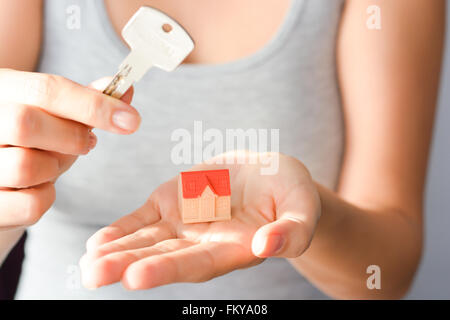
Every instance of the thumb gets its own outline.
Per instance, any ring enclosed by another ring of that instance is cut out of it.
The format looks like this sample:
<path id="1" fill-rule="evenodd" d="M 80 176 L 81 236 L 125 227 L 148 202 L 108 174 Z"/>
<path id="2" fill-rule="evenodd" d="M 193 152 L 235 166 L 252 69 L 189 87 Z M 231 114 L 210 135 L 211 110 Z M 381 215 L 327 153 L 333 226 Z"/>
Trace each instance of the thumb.
<path id="1" fill-rule="evenodd" d="M 312 232 L 303 221 L 289 218 L 283 218 L 272 223 L 265 225 L 256 231 L 252 241 L 252 250 L 254 255 L 262 258 L 273 257 L 277 257 L 294 258 L 300 256 L 309 246 L 312 236 Z"/>
<path id="2" fill-rule="evenodd" d="M 262 258 L 273 257 L 295 258 L 301 255 L 309 246 L 311 242 L 316 224 L 320 214 L 320 200 L 317 191 L 313 188 L 302 188 L 289 192 L 289 194 L 277 208 L 277 220 L 259 228 L 253 237 L 252 244 L 252 251 L 254 255 Z"/>

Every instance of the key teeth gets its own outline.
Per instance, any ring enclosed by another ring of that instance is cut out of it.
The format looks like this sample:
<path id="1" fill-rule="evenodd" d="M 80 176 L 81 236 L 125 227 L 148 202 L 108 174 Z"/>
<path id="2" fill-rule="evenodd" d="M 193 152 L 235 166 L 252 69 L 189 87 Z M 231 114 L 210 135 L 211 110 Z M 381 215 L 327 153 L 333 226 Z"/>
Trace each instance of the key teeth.
<path id="1" fill-rule="evenodd" d="M 103 92 L 103 93 L 107 95 L 114 96 L 114 94 L 120 86 L 124 81 L 125 78 L 129 75 L 132 70 L 133 69 L 131 65 L 127 64 L 122 64 L 124 65 L 119 68 L 119 70 L 116 74 L 112 80 Z"/>

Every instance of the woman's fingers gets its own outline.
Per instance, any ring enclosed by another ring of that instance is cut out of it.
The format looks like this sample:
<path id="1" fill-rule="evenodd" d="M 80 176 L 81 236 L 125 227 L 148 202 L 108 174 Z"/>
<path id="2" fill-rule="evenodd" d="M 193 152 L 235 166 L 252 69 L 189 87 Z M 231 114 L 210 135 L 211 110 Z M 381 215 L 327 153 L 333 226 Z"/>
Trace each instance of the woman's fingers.
<path id="1" fill-rule="evenodd" d="M 26 189 L 13 190 L 1 189 L 0 192 L 0 212 L 3 212 L 0 216 L 0 226 L 5 227 L 13 227 L 21 225 L 31 225 L 37 222 L 41 217 L 51 206 L 55 199 L 55 189 L 53 183 L 46 183 L 35 187 Z"/>
<path id="2" fill-rule="evenodd" d="M 93 236 L 89 238 L 86 245 L 87 251 L 92 251 L 103 244 L 123 237 L 147 226 L 155 223 L 161 219 L 160 212 L 161 210 L 165 212 L 166 221 L 170 222 L 174 225 L 181 220 L 178 212 L 177 197 L 177 180 L 174 178 L 158 187 L 143 206 L 132 213 L 121 218 L 109 226 L 103 228 L 96 232 Z"/>
<path id="3" fill-rule="evenodd" d="M 134 94 L 134 87 L 130 87 L 124 94 L 121 98 L 120 100 L 121 100 L 128 104 L 131 104 Z"/>
<path id="4" fill-rule="evenodd" d="M 316 190 L 311 184 L 296 185 L 283 197 L 281 202 L 277 203 L 277 220 L 261 227 L 255 234 L 252 241 L 252 250 L 254 255 L 262 258 L 271 257 L 277 257 L 294 258 L 299 256 L 309 247 L 317 220 L 320 215 L 320 200 Z"/>
<path id="5" fill-rule="evenodd" d="M 124 272 L 122 278 L 122 282 L 125 287 L 129 289 L 136 290 L 147 289 L 167 284 L 178 282 L 202 282 L 246 266 L 254 260 L 254 257 L 249 250 L 238 244 L 227 242 L 206 242 L 161 254 L 157 254 L 138 260 L 130 265 Z"/>
<path id="6" fill-rule="evenodd" d="M 222 242 L 212 242 L 200 243 L 183 239 L 168 239 L 157 243 L 152 246 L 131 250 L 117 251 L 93 260 L 88 252 L 81 260 L 80 264 L 82 271 L 83 285 L 89 288 L 95 288 L 121 281 L 126 288 L 134 290 L 146 289 L 177 282 L 202 282 L 254 263 L 254 257 L 249 250 L 239 244 Z"/>
<path id="7" fill-rule="evenodd" d="M 93 251 L 98 247 L 106 243 L 123 237 L 160 220 L 160 215 L 155 204 L 151 201 L 147 201 L 145 205 L 128 215 L 121 218 L 112 224 L 99 230 L 92 236 L 88 240 L 86 244 L 86 248 L 88 252 Z"/>
<path id="8" fill-rule="evenodd" d="M 137 111 L 128 104 L 122 101 L 103 94 L 96 90 L 91 89 L 59 76 L 37 73 L 22 72 L 3 69 L 0 73 L 0 95 L 4 101 L 13 102 L 19 104 L 35 106 L 43 109 L 47 112 L 55 116 L 79 122 L 91 127 L 95 127 L 116 133 L 125 134 L 130 134 L 138 129 L 140 122 L 140 117 Z"/>
<path id="9" fill-rule="evenodd" d="M 51 181 L 57 177 L 60 173 L 60 169 L 59 160 L 47 152 L 33 149 L 20 148 L 14 147 L 10 147 L 6 148 L 0 148 L 0 186 L 11 188 L 25 188 Z"/>
<path id="10" fill-rule="evenodd" d="M 9 102 L 0 105 L 0 145 L 11 145 L 57 152 L 65 154 L 78 155 L 87 153 L 94 148 L 97 142 L 97 137 L 91 131 L 91 127 L 78 122 L 57 117 L 44 110 L 47 108 L 41 106 L 37 107 L 18 103 Z M 109 78 L 103 78 L 90 85 L 97 90 L 101 90 L 101 87 L 106 86 L 110 80 Z M 134 90 L 130 88 L 122 99 L 127 103 L 131 102 Z M 37 77 L 45 78 L 47 75 L 38 75 Z M 27 76 L 36 77 L 35 73 Z M 62 82 L 66 83 L 68 80 L 63 79 Z M 72 87 L 77 85 L 71 83 Z"/>
<path id="11" fill-rule="evenodd" d="M 124 272 L 128 266 L 135 262 L 150 256 L 159 255 L 188 247 L 194 245 L 195 243 L 187 240 L 173 239 L 163 241 L 159 242 L 152 246 L 142 248 L 133 250 L 120 251 L 109 254 L 97 259 L 93 260 L 89 253 L 82 257 L 80 261 L 80 265 L 82 272 L 82 277 L 83 285 L 88 288 L 95 288 L 111 284 L 120 281 Z"/>
<path id="12" fill-rule="evenodd" d="M 77 159 L 77 156 L 65 154 L 54 152 L 47 152 L 59 161 L 59 175 L 61 175 L 69 169 Z"/>
<path id="13" fill-rule="evenodd" d="M 298 220 L 294 218 L 283 218 L 274 222 L 261 227 L 256 233 L 252 242 L 252 250 L 255 255 L 262 258 L 273 257 L 277 257 L 294 258 L 300 256 L 308 247 L 311 240 L 312 231 L 310 230 L 302 220 Z"/>
<path id="14" fill-rule="evenodd" d="M 0 105 L 0 144 L 12 145 L 17 146 L 59 152 L 59 153 L 75 155 L 86 154 L 96 146 L 97 139 L 94 133 L 90 132 L 90 128 L 80 123 L 65 119 L 55 117 L 38 108 L 19 104 L 9 104 L 7 105 Z"/>
<path id="15" fill-rule="evenodd" d="M 90 259 L 98 259 L 102 257 L 115 252 L 138 249 L 152 246 L 164 240 L 175 238 L 175 232 L 172 227 L 166 222 L 161 221 L 147 226 L 123 237 L 99 246 L 88 253 Z"/>

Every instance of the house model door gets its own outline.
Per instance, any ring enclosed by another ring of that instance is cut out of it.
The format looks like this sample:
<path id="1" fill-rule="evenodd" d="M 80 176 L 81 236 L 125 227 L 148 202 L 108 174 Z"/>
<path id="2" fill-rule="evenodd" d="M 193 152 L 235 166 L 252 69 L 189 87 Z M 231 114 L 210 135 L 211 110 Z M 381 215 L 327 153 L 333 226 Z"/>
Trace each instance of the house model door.
<path id="1" fill-rule="evenodd" d="M 200 199 L 200 215 L 202 219 L 209 219 L 214 218 L 215 214 L 215 195 L 209 187 L 206 187 Z"/>

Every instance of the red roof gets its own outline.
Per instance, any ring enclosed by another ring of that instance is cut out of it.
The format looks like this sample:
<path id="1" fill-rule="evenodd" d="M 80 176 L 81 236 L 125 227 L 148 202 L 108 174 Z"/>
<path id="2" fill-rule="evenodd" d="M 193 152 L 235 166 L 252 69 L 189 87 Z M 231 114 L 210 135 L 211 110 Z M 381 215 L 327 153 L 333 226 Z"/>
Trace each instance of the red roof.
<path id="1" fill-rule="evenodd" d="M 200 197 L 206 187 L 209 186 L 214 193 L 218 196 L 230 196 L 231 193 L 230 188 L 230 183 L 229 172 L 227 168 L 222 170 L 215 170 L 197 171 L 181 172 L 181 178 L 182 186 L 183 198 L 187 199 Z"/>

